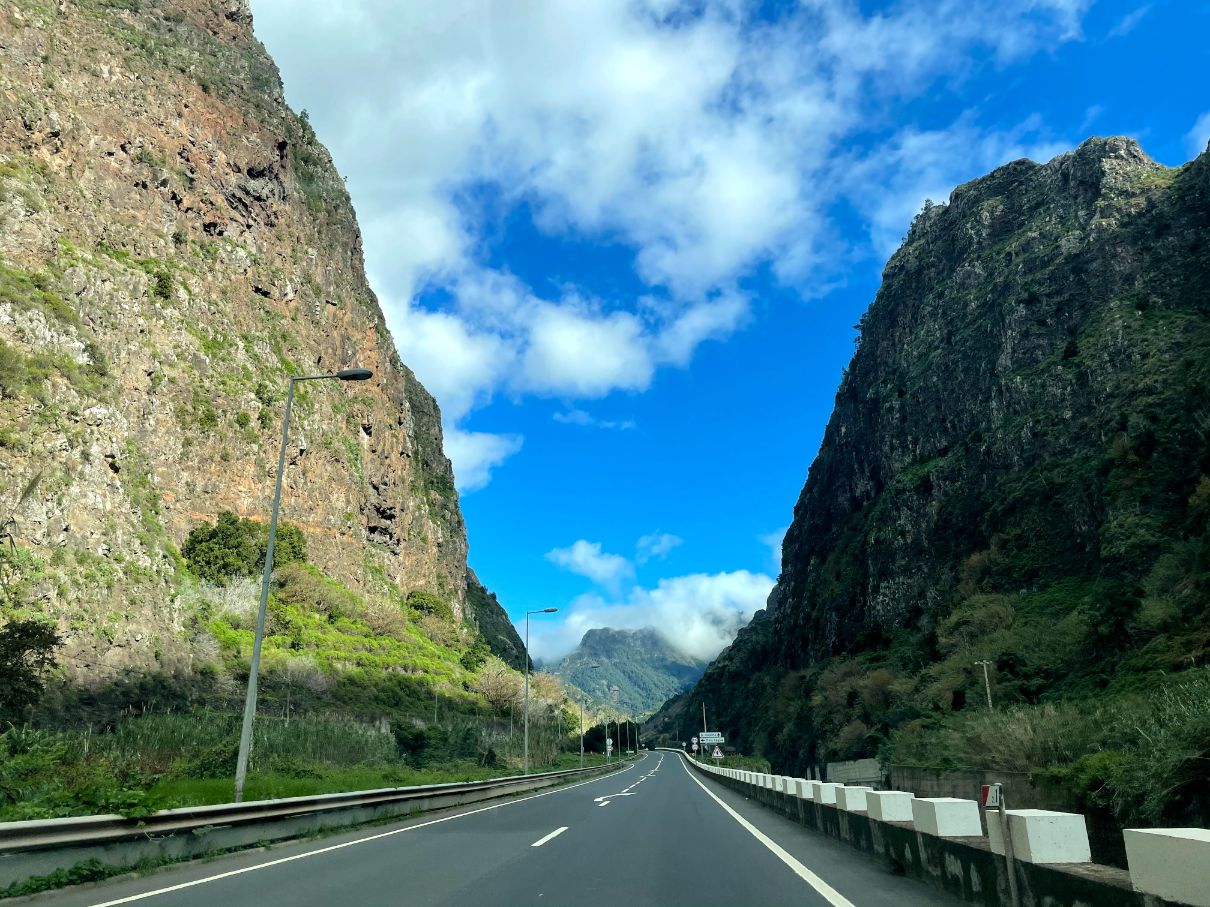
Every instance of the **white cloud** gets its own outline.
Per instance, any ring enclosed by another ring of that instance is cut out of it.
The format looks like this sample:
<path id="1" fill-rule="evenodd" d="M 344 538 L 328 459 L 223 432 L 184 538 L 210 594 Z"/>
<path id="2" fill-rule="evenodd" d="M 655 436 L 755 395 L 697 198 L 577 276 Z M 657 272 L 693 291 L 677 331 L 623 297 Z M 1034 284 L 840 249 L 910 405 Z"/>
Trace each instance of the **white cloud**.
<path id="1" fill-rule="evenodd" d="M 1149 3 L 1137 8 L 1125 16 L 1108 32 L 1107 37 L 1111 38 L 1120 37 L 1124 37 L 1132 32 L 1151 9 L 1151 4 Z"/>
<path id="2" fill-rule="evenodd" d="M 487 486 L 494 468 L 521 449 L 523 441 L 520 435 L 482 433 L 465 431 L 455 428 L 447 428 L 444 435 L 444 449 L 455 466 L 455 476 L 458 489 L 462 494 Z"/>
<path id="3" fill-rule="evenodd" d="M 619 420 L 603 420 L 582 409 L 574 408 L 563 412 L 555 412 L 552 417 L 557 423 L 617 430 L 632 430 L 637 427 L 635 421 L 631 419 Z"/>
<path id="4" fill-rule="evenodd" d="M 617 588 L 620 583 L 633 575 L 633 568 L 629 561 L 621 556 L 604 552 L 600 543 L 590 542 L 580 539 L 567 548 L 556 548 L 546 553 L 546 558 L 564 570 L 586 577 L 607 588 Z"/>
<path id="5" fill-rule="evenodd" d="M 1187 134 L 1186 139 L 1187 148 L 1190 154 L 1196 156 L 1205 151 L 1210 143 L 1210 110 L 1200 116 Z"/>
<path id="6" fill-rule="evenodd" d="M 888 204 L 867 205 L 880 246 L 914 210 L 920 190 L 944 197 L 967 155 L 965 146 L 951 147 L 949 165 L 866 167 L 864 185 L 838 179 L 833 160 L 855 141 L 869 142 L 897 101 L 918 98 L 940 79 L 963 77 L 975 65 L 1000 65 L 1077 37 L 1089 0 L 901 0 L 886 11 L 866 13 L 852 0 L 804 0 L 770 26 L 749 0 L 651 0 L 591 4 L 528 0 L 505 4 L 470 0 L 398 4 L 380 0 L 254 0 L 257 32 L 281 64 L 290 101 L 306 109 L 345 174 L 364 229 L 367 261 L 404 358 L 442 403 L 448 429 L 470 431 L 464 422 L 498 392 L 593 400 L 617 390 L 643 391 L 660 367 L 686 367 L 703 341 L 726 339 L 749 318 L 749 301 L 734 288 L 762 266 L 808 293 L 823 285 L 847 250 L 837 248 L 827 210 L 847 193 L 862 201 L 886 191 Z M 545 232 L 632 249 L 634 271 L 660 306 L 631 298 L 593 299 L 593 287 L 570 286 L 549 298 L 489 265 L 484 196 L 507 208 L 524 202 Z M 454 458 L 459 475 L 482 462 Z M 886 143 L 893 152 L 910 136 L 900 134 Z M 977 145 L 985 137 L 972 123 L 966 129 Z"/>
<path id="7" fill-rule="evenodd" d="M 782 547 L 785 534 L 789 527 L 787 526 L 769 533 L 763 534 L 758 536 L 759 541 L 770 549 L 773 569 L 780 572 L 782 559 Z"/>
<path id="8" fill-rule="evenodd" d="M 639 538 L 636 545 L 636 560 L 641 564 L 653 559 L 662 559 L 675 548 L 683 544 L 683 539 L 673 534 L 656 532 Z"/>
<path id="9" fill-rule="evenodd" d="M 528 345 L 521 366 L 520 386 L 538 393 L 568 395 L 580 398 L 601 396 L 615 389 L 644 390 L 650 381 L 654 368 L 644 340 L 644 328 L 639 319 L 630 313 L 618 312 L 600 315 L 568 305 L 540 305 L 529 325 Z"/>
<path id="10" fill-rule="evenodd" d="M 774 583 L 772 578 L 764 574 L 736 571 L 713 574 L 695 574 L 661 580 L 654 589 L 636 588 L 622 601 L 608 601 L 596 595 L 580 596 L 562 611 L 558 622 L 543 622 L 540 628 L 532 628 L 531 652 L 543 659 L 557 658 L 573 649 L 588 629 L 604 627 L 619 629 L 653 628 L 676 649 L 702 659 L 711 659 L 734 639 L 736 632 L 764 605 Z"/>

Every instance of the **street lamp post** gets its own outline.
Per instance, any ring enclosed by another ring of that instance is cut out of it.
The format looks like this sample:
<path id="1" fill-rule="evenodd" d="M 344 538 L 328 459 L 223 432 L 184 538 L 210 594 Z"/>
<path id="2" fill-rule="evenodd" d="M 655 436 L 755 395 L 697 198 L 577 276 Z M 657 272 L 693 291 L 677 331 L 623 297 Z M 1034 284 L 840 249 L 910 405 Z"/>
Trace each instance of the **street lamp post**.
<path id="1" fill-rule="evenodd" d="M 580 698 L 580 764 L 581 770 L 584 766 L 584 730 L 583 717 L 584 707 L 587 703 L 587 699 L 582 695 Z M 587 669 L 593 669 L 600 668 L 600 663 L 592 663 L 587 665 Z"/>
<path id="2" fill-rule="evenodd" d="M 989 660 L 982 660 L 974 662 L 974 664 L 983 668 L 983 675 L 985 683 L 985 691 L 989 710 L 994 710 L 991 691 L 989 673 L 989 668 L 993 663 Z"/>
<path id="3" fill-rule="evenodd" d="M 371 369 L 353 368 L 330 374 L 290 377 L 284 415 L 282 437 L 266 549 L 257 622 L 256 626 L 234 784 L 234 803 L 242 802 L 252 738 L 253 721 L 256 709 L 258 672 L 264 634 L 268 595 L 271 581 L 276 534 L 285 466 L 287 446 L 295 384 L 303 381 L 331 379 L 345 381 L 365 381 L 373 376 Z"/>
<path id="4" fill-rule="evenodd" d="M 524 729 L 523 773 L 527 775 L 529 771 L 529 698 L 528 694 L 529 688 L 530 662 L 528 653 L 529 635 L 529 618 L 530 614 L 555 613 L 558 608 L 545 608 L 526 612 L 525 656 L 524 660 L 525 676 Z"/>

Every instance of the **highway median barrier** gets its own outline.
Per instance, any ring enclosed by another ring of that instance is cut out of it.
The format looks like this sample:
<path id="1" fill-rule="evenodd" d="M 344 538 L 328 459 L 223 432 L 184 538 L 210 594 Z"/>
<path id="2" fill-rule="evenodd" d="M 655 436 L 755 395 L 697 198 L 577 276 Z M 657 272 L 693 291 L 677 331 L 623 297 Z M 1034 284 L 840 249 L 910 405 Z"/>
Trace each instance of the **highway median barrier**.
<path id="1" fill-rule="evenodd" d="M 391 819 L 538 790 L 620 769 L 626 762 L 615 762 L 593 767 L 477 781 L 381 789 L 164 810 L 139 818 L 105 815 L 0 823 L 0 894 L 6 889 L 52 887 L 51 880 L 71 875 L 77 867 L 88 866 L 98 878 L 145 866 L 186 860 Z"/>
<path id="2" fill-rule="evenodd" d="M 908 791 L 877 791 L 860 786 L 791 778 L 785 792 L 770 788 L 771 775 L 740 772 L 734 779 L 719 775 L 716 780 L 811 830 L 839 840 L 882 861 L 892 872 L 915 878 L 964 901 L 984 907 L 1013 907 L 1006 859 L 983 832 L 978 802 L 959 798 L 918 798 Z M 1024 907 L 1210 907 L 1210 829 L 1132 829 L 1125 832 L 1130 871 L 1087 862 L 1088 834 L 1083 815 L 1026 809 L 1006 810 L 1015 851 L 1015 877 Z M 866 811 L 844 810 L 837 801 L 848 803 L 864 793 Z M 988 813 L 989 827 L 998 829 L 999 815 Z M 708 767 L 686 760 L 705 774 Z"/>
<path id="3" fill-rule="evenodd" d="M 936 798 L 914 798 L 912 802 L 913 823 L 918 831 L 939 837 L 981 837 L 983 832 L 979 814 L 979 805 L 976 801 L 947 797 Z"/>
<path id="4" fill-rule="evenodd" d="M 837 790 L 837 807 L 848 812 L 867 812 L 867 794 L 873 789 L 867 786 L 856 785 L 852 786 L 846 785 Z"/>
<path id="5" fill-rule="evenodd" d="M 888 822 L 904 822 L 909 823 L 913 822 L 912 801 L 915 795 L 910 792 L 900 791 L 876 791 L 872 790 L 867 793 L 867 814 L 873 819 Z"/>
<path id="6" fill-rule="evenodd" d="M 1124 829 L 1124 835 L 1129 871 L 1135 891 L 1200 907 L 1210 907 L 1210 829 L 1159 828 L 1155 829 Z"/>
<path id="7" fill-rule="evenodd" d="M 1085 818 L 1078 814 L 1035 809 L 1011 809 L 1005 811 L 1015 859 L 1039 864 L 1080 863 L 1092 862 Z M 990 811 L 987 816 L 988 840 L 993 853 L 1003 855 L 1005 851 L 998 815 Z"/>

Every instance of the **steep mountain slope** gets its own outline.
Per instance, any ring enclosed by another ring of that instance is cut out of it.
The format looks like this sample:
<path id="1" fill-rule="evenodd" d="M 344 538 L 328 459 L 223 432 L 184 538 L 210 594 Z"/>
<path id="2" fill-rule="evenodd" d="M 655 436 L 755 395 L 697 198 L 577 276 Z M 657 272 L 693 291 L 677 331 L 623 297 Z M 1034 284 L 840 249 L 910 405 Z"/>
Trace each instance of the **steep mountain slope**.
<path id="1" fill-rule="evenodd" d="M 398 357 L 362 267 L 361 237 L 342 181 L 308 123 L 285 105 L 278 71 L 254 36 L 247 0 L 86 0 L 64 3 L 19 0 L 0 8 L 0 512 L 13 518 L 25 608 L 53 617 L 68 639 L 59 659 L 67 671 L 101 678 L 130 668 L 186 670 L 208 654 L 199 650 L 198 620 L 181 599 L 183 568 L 176 551 L 192 528 L 226 510 L 263 520 L 271 497 L 287 376 L 357 365 L 375 369 L 374 380 L 360 384 L 317 382 L 302 386 L 296 399 L 282 514 L 304 530 L 312 562 L 358 594 L 385 595 L 425 589 L 462 617 L 466 583 L 466 538 L 435 402 Z"/>
<path id="2" fill-rule="evenodd" d="M 1207 660 L 1210 646 L 1210 153 L 1176 170 L 1152 162 L 1131 139 L 1093 139 L 1044 165 L 1020 160 L 956 189 L 947 205 L 926 206 L 887 265 L 878 295 L 862 320 L 860 343 L 837 393 L 834 411 L 784 540 L 782 573 L 766 608 L 715 661 L 681 707 L 696 715 L 702 702 L 740 749 L 765 753 L 786 772 L 828 759 L 873 755 L 898 728 L 897 744 L 927 737 L 944 717 L 982 709 L 984 659 L 1000 705 L 1117 696 Z M 946 759 L 990 760 L 991 752 L 970 750 L 972 735 L 952 734 Z M 1120 743 L 1105 738 L 1089 747 L 1109 750 Z"/>
<path id="3" fill-rule="evenodd" d="M 631 631 L 604 628 L 587 630 L 576 650 L 558 661 L 543 665 L 543 671 L 561 674 L 564 680 L 586 694 L 600 709 L 624 715 L 644 716 L 655 710 L 671 696 L 681 692 L 701 676 L 706 663 L 675 650 L 652 628 Z M 615 686 L 619 690 L 617 703 L 613 703 L 609 692 Z"/>
<path id="4" fill-rule="evenodd" d="M 479 631 L 491 652 L 511 667 L 521 671 L 525 662 L 524 644 L 504 609 L 497 600 L 496 595 L 485 588 L 473 571 L 467 570 L 465 616 Z"/>

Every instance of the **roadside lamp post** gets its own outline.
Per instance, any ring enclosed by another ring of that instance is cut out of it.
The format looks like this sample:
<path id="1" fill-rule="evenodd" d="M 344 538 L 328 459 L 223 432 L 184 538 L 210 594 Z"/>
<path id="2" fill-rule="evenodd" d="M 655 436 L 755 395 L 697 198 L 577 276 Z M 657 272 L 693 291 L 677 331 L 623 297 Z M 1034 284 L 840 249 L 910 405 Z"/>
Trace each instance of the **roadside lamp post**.
<path id="1" fill-rule="evenodd" d="M 983 668 L 983 675 L 985 683 L 985 690 L 989 711 L 994 709 L 990 685 L 989 672 L 989 668 L 993 663 L 989 660 L 982 660 L 974 662 L 974 664 Z"/>
<path id="2" fill-rule="evenodd" d="M 619 719 L 615 719 L 614 722 L 617 735 L 617 750 L 621 757 L 625 752 L 622 743 L 621 723 Z M 610 688 L 611 700 L 613 704 L 618 704 L 620 691 L 618 687 L 614 686 Z"/>
<path id="3" fill-rule="evenodd" d="M 584 731 L 583 718 L 585 701 L 582 697 L 579 702 L 580 720 L 580 768 L 583 769 L 584 765 Z"/>
<path id="4" fill-rule="evenodd" d="M 584 768 L 584 756 L 585 752 L 584 745 L 584 708 L 587 703 L 587 698 L 581 694 L 580 701 L 580 768 Z M 594 669 L 600 667 L 599 663 L 593 663 L 587 666 L 587 669 Z"/>
<path id="5" fill-rule="evenodd" d="M 285 467 L 287 446 L 295 384 L 302 381 L 321 380 L 364 381 L 373 377 L 372 369 L 352 368 L 329 374 L 290 377 L 284 415 L 281 444 L 267 541 L 258 612 L 238 755 L 234 785 L 234 803 L 242 802 L 252 738 L 252 732 L 257 700 L 258 671 L 262 648 L 266 618 L 267 603 L 272 573 L 276 534 Z"/>
<path id="6" fill-rule="evenodd" d="M 556 607 L 526 611 L 525 657 L 524 661 L 525 675 L 524 722 L 524 740 L 523 773 L 527 775 L 529 771 L 529 687 L 530 661 L 528 653 L 529 635 L 529 615 L 534 614 L 546 614 L 558 612 Z"/>

